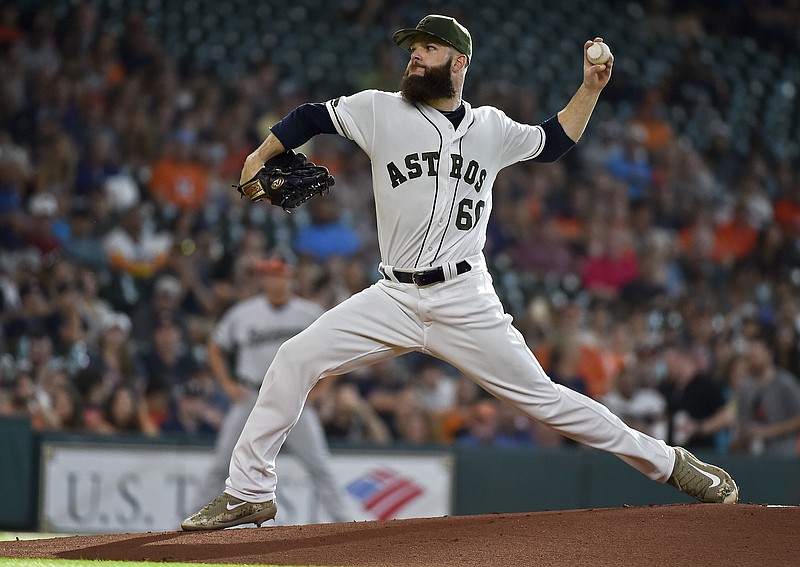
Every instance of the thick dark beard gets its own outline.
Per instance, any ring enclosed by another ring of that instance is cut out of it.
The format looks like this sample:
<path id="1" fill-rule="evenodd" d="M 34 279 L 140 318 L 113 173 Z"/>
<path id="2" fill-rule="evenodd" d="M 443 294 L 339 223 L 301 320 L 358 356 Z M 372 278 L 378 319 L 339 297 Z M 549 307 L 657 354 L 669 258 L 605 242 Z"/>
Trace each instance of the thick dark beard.
<path id="1" fill-rule="evenodd" d="M 454 97 L 456 93 L 450 74 L 451 59 L 441 66 L 426 68 L 424 75 L 409 75 L 407 70 L 400 83 L 400 90 L 405 100 L 414 104 L 439 99 L 445 99 Z"/>

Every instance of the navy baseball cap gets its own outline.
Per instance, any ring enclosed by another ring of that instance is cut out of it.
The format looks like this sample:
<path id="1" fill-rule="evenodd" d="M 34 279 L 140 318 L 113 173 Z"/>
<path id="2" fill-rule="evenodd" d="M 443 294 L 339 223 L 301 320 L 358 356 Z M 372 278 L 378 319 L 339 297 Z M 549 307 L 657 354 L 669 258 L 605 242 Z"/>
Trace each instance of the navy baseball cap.
<path id="1" fill-rule="evenodd" d="M 469 31 L 454 18 L 447 16 L 433 14 L 423 18 L 415 28 L 402 29 L 395 32 L 392 37 L 393 41 L 402 48 L 409 49 L 415 38 L 422 34 L 434 37 L 455 49 L 466 56 L 469 64 L 472 56 L 472 39 Z"/>

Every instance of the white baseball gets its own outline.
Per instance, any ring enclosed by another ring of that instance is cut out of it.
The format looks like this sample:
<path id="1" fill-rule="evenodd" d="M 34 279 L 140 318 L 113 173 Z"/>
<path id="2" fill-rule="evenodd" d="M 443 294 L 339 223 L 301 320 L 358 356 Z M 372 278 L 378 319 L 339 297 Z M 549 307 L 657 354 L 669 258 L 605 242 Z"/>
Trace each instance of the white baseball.
<path id="1" fill-rule="evenodd" d="M 587 57 L 590 62 L 595 65 L 601 65 L 607 62 L 611 55 L 610 47 L 603 42 L 596 42 L 587 48 Z"/>

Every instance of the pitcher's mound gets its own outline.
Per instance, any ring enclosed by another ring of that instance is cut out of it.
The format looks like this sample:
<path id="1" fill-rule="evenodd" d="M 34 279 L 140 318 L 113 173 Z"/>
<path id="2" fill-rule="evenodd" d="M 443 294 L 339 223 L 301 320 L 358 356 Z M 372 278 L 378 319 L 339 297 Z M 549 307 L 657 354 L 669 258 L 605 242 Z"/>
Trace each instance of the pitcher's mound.
<path id="1" fill-rule="evenodd" d="M 728 567 L 796 565 L 800 556 L 800 538 L 796 537 L 800 520 L 800 508 L 742 504 L 732 505 L 689 504 L 677 505 L 504 514 L 313 525 L 235 529 L 212 532 L 176 532 L 65 537 L 0 543 L 0 557 L 136 561 L 218 563 L 272 565 L 361 566 L 452 566 L 469 567 L 542 565 L 552 567 L 640 565 L 674 567 L 678 565 L 724 566 Z"/>

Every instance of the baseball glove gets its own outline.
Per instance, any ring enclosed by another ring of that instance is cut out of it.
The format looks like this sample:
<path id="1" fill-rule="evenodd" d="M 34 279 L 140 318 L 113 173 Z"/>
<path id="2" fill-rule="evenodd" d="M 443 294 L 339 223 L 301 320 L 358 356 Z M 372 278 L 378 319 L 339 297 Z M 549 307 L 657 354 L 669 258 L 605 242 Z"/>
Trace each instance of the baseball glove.
<path id="1" fill-rule="evenodd" d="M 280 206 L 288 212 L 318 194 L 326 194 L 335 181 L 326 167 L 317 165 L 309 161 L 303 153 L 298 153 L 290 150 L 272 158 L 266 162 L 253 178 L 242 184 L 234 185 L 241 195 L 247 197 L 255 203 L 266 198 L 274 205 Z"/>

